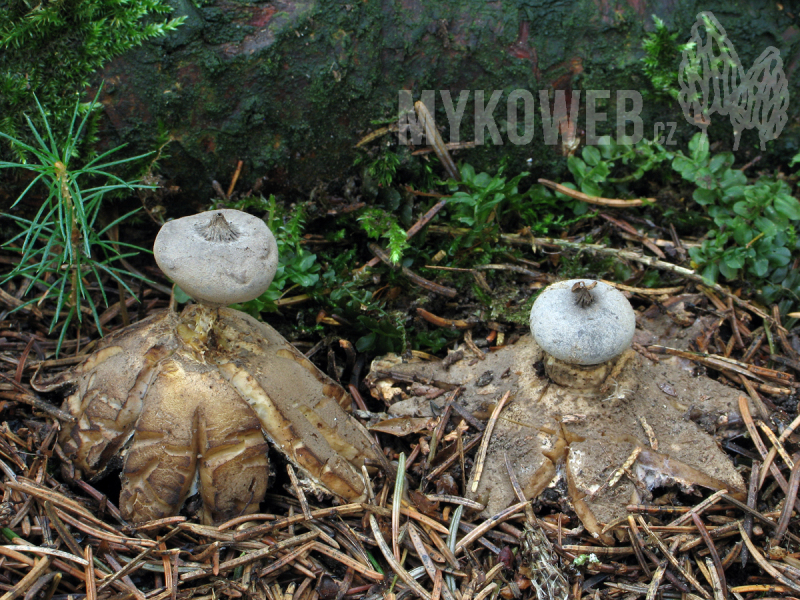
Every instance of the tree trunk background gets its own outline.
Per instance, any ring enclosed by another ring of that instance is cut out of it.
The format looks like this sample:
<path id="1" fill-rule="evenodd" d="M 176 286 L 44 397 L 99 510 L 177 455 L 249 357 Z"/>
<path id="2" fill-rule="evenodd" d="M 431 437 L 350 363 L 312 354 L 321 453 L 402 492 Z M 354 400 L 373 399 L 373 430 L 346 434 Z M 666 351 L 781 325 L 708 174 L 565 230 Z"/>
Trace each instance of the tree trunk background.
<path id="1" fill-rule="evenodd" d="M 343 182 L 352 173 L 358 139 L 397 117 L 399 89 L 411 90 L 416 101 L 423 89 L 449 89 L 456 99 L 460 90 L 502 90 L 529 89 L 536 100 L 536 134 L 529 145 L 492 145 L 461 151 L 456 158 L 493 172 L 505 160 L 511 169 L 529 169 L 536 176 L 563 176 L 566 162 L 557 146 L 545 146 L 541 130 L 538 89 L 610 89 L 650 90 L 641 68 L 642 40 L 654 28 L 651 14 L 662 18 L 681 44 L 687 41 L 698 12 L 711 10 L 726 29 L 745 69 L 771 44 L 780 50 L 791 92 L 799 92 L 800 20 L 795 8 L 772 1 L 735 4 L 729 2 L 676 0 L 507 0 L 493 1 L 352 0 L 345 2 L 290 0 L 251 2 L 244 0 L 172 0 L 176 14 L 189 16 L 177 33 L 152 42 L 113 61 L 95 79 L 104 82 L 105 127 L 100 131 L 107 146 L 127 141 L 135 151 L 153 150 L 167 135 L 172 139 L 160 168 L 170 184 L 179 186 L 185 210 L 212 197 L 211 181 L 216 179 L 226 188 L 240 159 L 245 163 L 237 189 L 248 189 L 258 177 L 269 176 L 264 190 L 294 189 L 306 192 L 320 183 Z M 654 121 L 676 121 L 681 141 L 699 130 L 687 124 L 676 101 L 644 98 L 645 137 L 652 138 Z M 797 151 L 800 98 L 794 97 L 789 102 L 789 122 L 778 140 L 768 145 L 767 155 L 786 161 Z M 749 130 L 742 139 L 736 162 L 744 162 L 761 153 L 756 133 Z M 709 132 L 727 148 L 733 144 L 732 128 L 726 118 L 717 116 Z M 461 130 L 461 141 L 472 139 L 472 93 Z M 435 113 L 446 142 L 449 134 L 441 98 L 437 92 Z M 505 94 L 493 115 L 502 126 L 505 114 Z M 613 127 L 613 102 L 604 108 Z"/>

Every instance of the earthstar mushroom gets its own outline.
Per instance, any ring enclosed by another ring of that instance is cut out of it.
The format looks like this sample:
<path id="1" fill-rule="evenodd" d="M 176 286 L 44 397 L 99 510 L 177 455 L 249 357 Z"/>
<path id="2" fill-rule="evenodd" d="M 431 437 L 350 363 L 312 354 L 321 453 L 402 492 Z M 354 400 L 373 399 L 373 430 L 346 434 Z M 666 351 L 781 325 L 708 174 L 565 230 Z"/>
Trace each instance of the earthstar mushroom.
<path id="1" fill-rule="evenodd" d="M 600 525 L 628 514 L 627 505 L 649 502 L 655 490 L 666 487 L 724 489 L 737 496 L 744 488 L 743 478 L 713 438 L 686 415 L 691 406 L 715 419 L 736 409 L 739 392 L 686 369 L 684 365 L 671 360 L 651 361 L 628 349 L 635 326 L 635 315 L 625 297 L 610 286 L 588 280 L 557 282 L 539 294 L 531 313 L 532 336 L 522 336 L 518 342 L 487 352 L 481 361 L 466 353 L 464 359 L 451 362 L 388 355 L 375 360 L 366 381 L 374 396 L 388 403 L 427 403 L 432 392 L 460 387 L 459 404 L 474 415 L 509 395 L 492 432 L 477 490 L 468 487 L 468 495 L 485 506 L 484 515 L 488 518 L 523 498 L 538 498 L 547 489 L 567 495 L 586 529 L 606 544 L 615 541 Z M 511 470 L 519 485 L 511 485 Z M 626 477 L 613 476 L 624 471 Z"/>
<path id="2" fill-rule="evenodd" d="M 541 293 L 532 306 L 530 321 L 532 334 L 536 342 L 546 354 L 545 370 L 550 379 L 561 385 L 577 389 L 593 388 L 601 385 L 611 373 L 624 352 L 629 348 L 635 332 L 636 321 L 634 312 L 626 298 L 615 288 L 602 282 L 586 280 L 569 280 L 552 284 Z"/>
<path id="3" fill-rule="evenodd" d="M 167 517 L 177 513 L 188 496 L 197 490 L 202 500 L 201 520 L 210 524 L 257 511 L 268 487 L 270 472 L 267 441 L 300 470 L 301 484 L 311 491 L 326 492 L 351 503 L 366 497 L 365 483 L 360 470 L 366 459 L 379 459 L 365 430 L 349 413 L 350 396 L 268 325 L 222 304 L 245 301 L 260 295 L 271 282 L 277 263 L 277 246 L 271 233 L 260 219 L 232 210 L 217 210 L 170 222 L 160 232 L 154 249 L 159 264 L 186 292 L 202 302 L 187 306 L 180 314 L 168 309 L 105 337 L 94 353 L 82 363 L 48 381 L 32 381 L 38 391 L 73 387 L 63 406 L 76 420 L 64 425 L 59 442 L 80 475 L 99 476 L 122 458 L 120 509 L 125 518 L 135 522 Z"/>

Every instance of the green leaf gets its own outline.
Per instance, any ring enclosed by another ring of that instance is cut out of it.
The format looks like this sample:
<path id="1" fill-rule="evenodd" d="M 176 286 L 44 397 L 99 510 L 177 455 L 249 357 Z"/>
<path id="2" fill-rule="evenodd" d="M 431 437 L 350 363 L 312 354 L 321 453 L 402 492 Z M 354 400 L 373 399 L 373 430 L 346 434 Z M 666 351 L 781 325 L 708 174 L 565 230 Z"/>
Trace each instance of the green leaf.
<path id="1" fill-rule="evenodd" d="M 733 280 L 737 278 L 738 272 L 738 268 L 732 268 L 728 263 L 728 262 L 724 260 L 718 264 L 720 274 L 721 274 L 728 280 Z"/>
<path id="2" fill-rule="evenodd" d="M 767 238 L 774 236 L 777 232 L 777 228 L 775 223 L 771 220 L 767 218 L 763 217 L 757 217 L 754 221 L 755 228 L 760 232 L 762 232 Z"/>
<path id="3" fill-rule="evenodd" d="M 590 180 L 595 182 L 600 183 L 604 182 L 610 171 L 609 164 L 606 162 L 601 162 L 590 170 L 585 177 Z"/>
<path id="4" fill-rule="evenodd" d="M 575 179 L 580 182 L 584 177 L 588 169 L 588 168 L 585 162 L 579 158 L 571 155 L 568 159 L 567 164 L 568 168 Z"/>
<path id="5" fill-rule="evenodd" d="M 738 199 L 743 198 L 745 194 L 745 186 L 736 185 L 723 190 L 722 199 L 727 205 L 734 202 Z"/>
<path id="6" fill-rule="evenodd" d="M 316 254 L 308 254 L 303 256 L 299 263 L 297 264 L 296 268 L 300 271 L 308 271 L 316 261 Z"/>
<path id="7" fill-rule="evenodd" d="M 672 163 L 672 168 L 681 174 L 684 179 L 691 181 L 693 181 L 695 173 L 698 167 L 693 161 L 681 155 L 675 157 Z"/>
<path id="8" fill-rule="evenodd" d="M 758 277 L 765 277 L 769 271 L 769 261 L 765 258 L 758 258 L 753 261 L 752 268 L 752 272 Z"/>
<path id="9" fill-rule="evenodd" d="M 742 255 L 738 252 L 727 252 L 723 258 L 723 263 L 729 268 L 734 270 L 742 268 L 744 265 L 744 260 Z"/>
<path id="10" fill-rule="evenodd" d="M 689 147 L 691 154 L 693 160 L 698 163 L 703 163 L 708 159 L 709 151 L 709 141 L 708 136 L 701 132 L 697 132 L 692 138 L 689 143 Z"/>
<path id="11" fill-rule="evenodd" d="M 719 270 L 717 263 L 710 263 L 703 269 L 702 274 L 703 279 L 711 283 L 716 283 L 717 277 Z"/>
<path id="12" fill-rule="evenodd" d="M 585 194 L 596 197 L 602 197 L 603 195 L 602 190 L 596 182 L 587 179 L 582 182 L 581 187 L 581 191 Z"/>
<path id="13" fill-rule="evenodd" d="M 475 172 L 474 167 L 468 163 L 462 164 L 461 172 L 461 176 L 463 181 L 467 183 L 471 183 L 475 176 Z"/>
<path id="14" fill-rule="evenodd" d="M 783 267 L 789 264 L 792 258 L 791 253 L 788 248 L 783 247 L 781 248 L 774 248 L 772 253 L 768 257 L 770 264 L 779 267 Z"/>
<path id="15" fill-rule="evenodd" d="M 177 285 L 174 285 L 173 290 L 174 297 L 177 304 L 185 304 L 193 299 Z"/>
<path id="16" fill-rule="evenodd" d="M 733 212 L 741 216 L 746 217 L 751 215 L 755 209 L 751 204 L 746 201 L 742 200 L 743 201 L 736 202 L 733 207 Z"/>
<path id="17" fill-rule="evenodd" d="M 693 193 L 693 198 L 698 204 L 702 205 L 706 205 L 714 203 L 718 197 L 718 193 L 712 190 L 700 188 L 697 188 Z"/>
<path id="18" fill-rule="evenodd" d="M 709 168 L 713 173 L 718 175 L 725 170 L 729 169 L 734 164 L 734 155 L 730 152 L 722 152 L 712 157 L 709 164 Z"/>
<path id="19" fill-rule="evenodd" d="M 718 187 L 716 179 L 710 169 L 702 167 L 696 170 L 694 174 L 694 181 L 699 186 L 706 189 L 714 189 Z"/>
<path id="20" fill-rule="evenodd" d="M 590 166 L 595 166 L 599 164 L 601 160 L 601 153 L 596 147 L 592 146 L 584 146 L 582 153 L 583 160 Z"/>
<path id="21" fill-rule="evenodd" d="M 745 186 L 747 183 L 747 178 L 740 170 L 727 169 L 720 174 L 719 184 L 721 188 L 728 189 L 734 186 Z"/>
<path id="22" fill-rule="evenodd" d="M 376 340 L 377 336 L 375 332 L 370 333 L 361 337 L 356 341 L 355 345 L 357 350 L 362 353 L 369 352 L 375 345 Z"/>
<path id="23" fill-rule="evenodd" d="M 800 201 L 794 197 L 784 194 L 779 194 L 774 199 L 774 209 L 780 214 L 791 220 L 796 221 L 800 220 Z"/>

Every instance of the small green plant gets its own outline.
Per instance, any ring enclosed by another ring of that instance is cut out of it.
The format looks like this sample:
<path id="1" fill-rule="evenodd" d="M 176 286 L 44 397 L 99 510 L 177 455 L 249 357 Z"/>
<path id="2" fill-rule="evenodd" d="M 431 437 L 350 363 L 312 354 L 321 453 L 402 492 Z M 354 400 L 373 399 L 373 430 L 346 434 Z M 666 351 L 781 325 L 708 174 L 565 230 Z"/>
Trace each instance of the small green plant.
<path id="1" fill-rule="evenodd" d="M 573 566 L 583 566 L 587 563 L 592 564 L 596 564 L 601 563 L 597 556 L 593 553 L 589 554 L 581 554 L 573 560 Z"/>
<path id="2" fill-rule="evenodd" d="M 643 72 L 649 80 L 657 95 L 664 96 L 672 100 L 677 100 L 680 93 L 678 67 L 683 52 L 691 49 L 694 44 L 691 42 L 682 44 L 677 43 L 678 32 L 671 34 L 663 21 L 655 15 L 651 15 L 655 25 L 655 31 L 647 35 L 641 44 L 646 55 L 641 59 Z"/>
<path id="3" fill-rule="evenodd" d="M 800 201 L 793 197 L 787 182 L 763 176 L 750 184 L 740 170 L 731 168 L 734 161 L 733 153 L 724 152 L 711 156 L 707 137 L 698 132 L 689 143 L 689 156 L 677 152 L 671 166 L 685 179 L 697 185 L 692 198 L 707 210 L 707 214 L 714 224 L 700 247 L 690 249 L 690 256 L 708 280 L 716 281 L 720 274 L 729 281 L 746 278 L 761 289 L 763 300 L 769 304 L 777 302 L 784 313 L 800 303 L 800 274 L 791 268 L 791 260 L 800 250 L 800 237 L 797 230 L 800 225 Z"/>
<path id="4" fill-rule="evenodd" d="M 663 146 L 654 141 L 643 140 L 634 145 L 628 138 L 618 142 L 608 137 L 606 143 L 596 146 L 584 146 L 580 157 L 572 155 L 568 160 L 568 167 L 581 191 L 588 195 L 598 197 L 616 196 L 621 193 L 629 193 L 628 185 L 643 178 L 646 173 L 660 166 L 667 160 L 669 155 Z M 577 203 L 573 208 L 577 214 L 582 214 L 589 209 L 585 203 L 573 201 Z M 615 172 L 615 166 L 626 172 L 616 177 L 610 176 Z"/>
<path id="5" fill-rule="evenodd" d="M 549 190 L 538 184 L 531 187 L 525 192 L 520 191 L 520 184 L 530 173 L 521 172 L 510 178 L 505 176 L 503 166 L 494 176 L 484 172 L 478 174 L 470 164 L 464 164 L 461 169 L 462 182 L 449 181 L 452 195 L 445 210 L 451 225 L 469 229 L 468 233 L 453 240 L 448 253 L 454 255 L 461 250 L 479 247 L 489 259 L 496 250 L 503 250 L 495 243 L 500 231 L 515 231 L 528 227 L 535 235 L 546 235 L 553 229 L 567 226 L 576 220 L 567 218 L 565 209 L 572 205 L 555 197 Z"/>
<path id="6" fill-rule="evenodd" d="M 365 163 L 365 173 L 377 183 L 379 187 L 389 187 L 393 182 L 399 165 L 401 161 L 400 156 L 394 152 L 386 149 L 378 153 L 377 157 L 370 159 L 363 155 L 359 155 L 354 162 L 354 166 Z"/>
<path id="7" fill-rule="evenodd" d="M 634 144 L 609 141 L 604 145 L 584 147 L 580 156 L 569 157 L 568 166 L 580 191 L 593 196 L 614 196 L 630 194 L 630 185 L 648 174 L 669 179 L 676 173 L 695 186 L 692 197 L 700 210 L 681 211 L 680 219 L 695 228 L 701 226 L 705 234 L 700 246 L 690 248 L 689 253 L 694 265 L 708 281 L 715 282 L 721 277 L 728 281 L 746 280 L 760 290 L 762 300 L 767 303 L 778 302 L 783 313 L 800 303 L 800 274 L 791 268 L 791 261 L 800 249 L 800 202 L 791 195 L 791 189 L 785 181 L 763 176 L 750 183 L 740 170 L 731 168 L 735 159 L 730 151 L 711 155 L 707 136 L 700 132 L 690 140 L 687 154 L 681 151 L 668 151 L 657 142 L 644 140 Z M 799 153 L 789 166 L 800 162 Z M 667 218 L 676 217 L 668 208 Z M 657 277 L 650 280 L 657 285 Z"/>
<path id="8" fill-rule="evenodd" d="M 387 240 L 391 260 L 396 264 L 400 262 L 404 253 L 409 246 L 406 232 L 398 223 L 395 217 L 384 210 L 377 208 L 370 208 L 362 211 L 358 218 L 358 220 L 364 230 L 370 238 L 375 239 L 383 238 Z"/>
<path id="9" fill-rule="evenodd" d="M 125 214 L 101 227 L 98 220 L 103 202 L 109 194 L 118 190 L 149 187 L 133 181 L 125 181 L 108 170 L 144 157 L 140 156 L 105 162 L 119 148 L 115 148 L 80 165 L 77 149 L 84 135 L 89 112 L 78 122 L 79 107 L 75 105 L 66 135 L 57 138 L 50 125 L 46 112 L 37 100 L 39 115 L 44 128 L 44 136 L 28 118 L 28 124 L 37 145 L 33 146 L 0 131 L 0 137 L 20 147 L 33 160 L 24 163 L 0 161 L 0 169 L 20 169 L 33 173 L 33 178 L 11 207 L 18 205 L 25 196 L 45 192 L 46 196 L 33 220 L 10 214 L 3 215 L 19 223 L 23 230 L 2 245 L 3 250 L 19 253 L 19 262 L 0 284 L 16 277 L 28 279 L 28 296 L 40 287 L 45 290 L 42 294 L 25 302 L 22 306 L 48 299 L 55 299 L 56 309 L 50 324 L 51 331 L 61 322 L 57 351 L 61 346 L 70 323 L 75 319 L 81 323 L 85 308 L 91 313 L 98 330 L 102 331 L 89 280 L 93 279 L 104 303 L 108 304 L 103 282 L 107 276 L 134 295 L 125 280 L 129 277 L 141 277 L 118 266 L 122 260 L 145 250 L 136 246 L 108 239 L 108 232 L 136 211 Z M 67 316 L 60 322 L 64 310 Z"/>
<path id="10" fill-rule="evenodd" d="M 305 205 L 299 205 L 288 213 L 279 206 L 273 194 L 267 199 L 244 199 L 231 207 L 241 210 L 258 206 L 267 210 L 266 223 L 276 238 L 279 255 L 279 265 L 272 283 L 267 291 L 257 298 L 242 305 L 242 309 L 257 317 L 260 312 L 278 312 L 276 301 L 293 288 L 300 287 L 306 292 L 316 287 L 320 279 L 321 267 L 317 259 L 317 255 L 309 252 L 302 244 L 306 218 Z"/>
<path id="11" fill-rule="evenodd" d="M 56 2 L 30 2 L 26 0 L 0 0 L 0 131 L 4 131 L 16 152 L 23 148 L 13 141 L 19 139 L 36 144 L 26 138 L 24 113 L 36 111 L 33 94 L 37 95 L 47 109 L 51 127 L 59 127 L 69 122 L 73 107 L 89 83 L 89 76 L 113 58 L 153 37 L 166 35 L 184 22 L 185 16 L 159 22 L 152 17 L 172 12 L 172 8 L 163 0 L 66 0 Z"/>

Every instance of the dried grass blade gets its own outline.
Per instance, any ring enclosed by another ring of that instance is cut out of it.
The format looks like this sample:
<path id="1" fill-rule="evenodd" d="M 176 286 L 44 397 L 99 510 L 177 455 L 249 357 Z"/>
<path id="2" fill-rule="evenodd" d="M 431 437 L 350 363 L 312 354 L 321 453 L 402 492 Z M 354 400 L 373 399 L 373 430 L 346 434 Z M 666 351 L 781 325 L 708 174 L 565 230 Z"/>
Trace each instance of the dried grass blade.
<path id="1" fill-rule="evenodd" d="M 628 207 L 643 206 L 643 200 L 639 199 L 631 200 L 606 198 L 591 196 L 545 179 L 540 178 L 537 182 L 570 197 L 590 204 L 621 208 Z M 656 198 L 645 198 L 649 202 L 656 202 Z"/>
<path id="2" fill-rule="evenodd" d="M 399 541 L 400 512 L 405 482 L 405 454 L 401 452 L 398 461 L 398 467 L 395 480 L 392 508 L 392 544 L 393 554 L 396 561 L 400 562 Z"/>
<path id="3" fill-rule="evenodd" d="M 447 172 L 450 178 L 456 181 L 461 181 L 461 176 L 441 136 L 436 128 L 434 119 L 427 107 L 423 102 L 417 101 L 414 105 L 418 120 L 422 122 L 423 127 L 427 142 L 431 146 Z"/>

